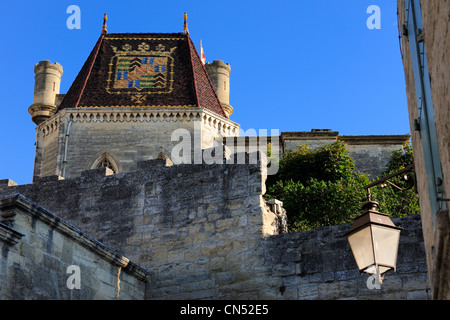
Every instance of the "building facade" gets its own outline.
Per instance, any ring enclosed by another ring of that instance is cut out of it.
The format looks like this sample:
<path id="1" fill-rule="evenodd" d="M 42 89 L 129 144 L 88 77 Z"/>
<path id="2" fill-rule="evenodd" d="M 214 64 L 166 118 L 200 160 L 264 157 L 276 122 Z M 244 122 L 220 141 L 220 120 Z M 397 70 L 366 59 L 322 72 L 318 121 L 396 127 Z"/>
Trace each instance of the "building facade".
<path id="1" fill-rule="evenodd" d="M 449 236 L 450 232 L 450 223 L 448 205 L 450 197 L 449 193 L 450 185 L 450 132 L 449 128 L 450 120 L 450 83 L 449 79 L 450 69 L 450 33 L 448 33 L 450 5 L 450 1 L 398 0 L 398 21 L 403 63 L 405 74 L 409 118 L 411 129 L 417 179 L 430 280 L 432 287 L 433 297 L 437 299 L 450 299 L 450 277 L 448 273 L 450 262 Z"/>

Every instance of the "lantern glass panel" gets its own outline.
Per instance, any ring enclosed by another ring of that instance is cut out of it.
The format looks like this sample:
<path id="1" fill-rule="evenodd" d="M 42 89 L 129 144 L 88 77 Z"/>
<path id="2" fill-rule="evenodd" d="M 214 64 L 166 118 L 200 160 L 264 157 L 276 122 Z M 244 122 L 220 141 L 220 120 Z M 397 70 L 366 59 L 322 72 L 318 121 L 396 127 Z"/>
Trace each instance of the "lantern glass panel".
<path id="1" fill-rule="evenodd" d="M 373 253 L 372 244 L 372 237 L 371 228 L 372 227 L 368 226 L 349 235 L 348 236 L 348 240 L 359 270 L 362 270 L 371 265 L 375 264 L 375 258 Z"/>
<path id="2" fill-rule="evenodd" d="M 387 268 L 383 267 L 390 267 L 395 268 L 397 257 L 398 247 L 400 234 L 400 230 L 376 225 L 372 225 L 372 231 L 373 241 L 375 256 L 375 260 L 376 264 L 380 266 L 380 273 L 383 273 L 388 270 L 382 271 Z"/>

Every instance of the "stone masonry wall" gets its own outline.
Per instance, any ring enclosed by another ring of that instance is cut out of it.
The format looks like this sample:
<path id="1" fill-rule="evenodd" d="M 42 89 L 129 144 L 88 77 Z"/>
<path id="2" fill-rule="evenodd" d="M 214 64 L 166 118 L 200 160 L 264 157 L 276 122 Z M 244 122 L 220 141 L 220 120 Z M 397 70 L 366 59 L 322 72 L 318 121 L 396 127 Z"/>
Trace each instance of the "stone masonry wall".
<path id="1" fill-rule="evenodd" d="M 372 144 L 362 145 L 353 145 L 347 144 L 346 148 L 350 157 L 354 160 L 357 171 L 360 172 L 367 173 L 371 179 L 381 178 L 381 174 L 385 169 L 390 159 L 392 152 L 397 151 L 402 149 L 402 145 L 388 144 L 381 144 L 377 145 Z"/>
<path id="2" fill-rule="evenodd" d="M 167 278 L 177 283 L 176 290 L 191 289 L 183 294 L 183 298 L 203 298 L 223 296 L 237 297 L 241 292 L 239 288 L 229 289 L 221 284 L 230 277 L 243 281 L 254 277 L 254 267 L 261 264 L 260 257 L 254 254 L 261 238 L 265 235 L 278 233 L 278 216 L 269 210 L 262 198 L 264 182 L 260 163 L 252 165 L 183 165 L 166 167 L 163 158 L 139 163 L 139 170 L 115 175 L 105 176 L 106 167 L 85 172 L 78 178 L 61 180 L 57 177 L 42 178 L 33 185 L 6 186 L 0 193 L 18 192 L 25 195 L 57 215 L 62 217 L 131 260 L 154 273 L 147 292 L 147 297 L 181 297 L 171 290 Z M 201 285 L 198 280 L 206 280 Z M 195 280 L 194 288 L 191 282 Z"/>
<path id="3" fill-rule="evenodd" d="M 448 272 L 450 261 L 450 213 L 448 209 L 449 201 L 439 202 L 440 211 L 436 215 L 436 225 L 433 225 L 433 215 L 431 211 L 427 174 L 425 166 L 423 143 L 421 131 L 414 129 L 414 120 L 420 117 L 417 101 L 409 40 L 407 34 L 402 34 L 401 39 L 401 45 L 402 59 L 405 76 L 406 91 L 409 119 L 412 135 L 412 143 L 415 160 L 415 171 L 420 202 L 424 237 L 433 299 L 450 299 L 450 276 Z M 450 83 L 449 79 L 450 69 L 450 34 L 449 27 L 450 1 L 429 1 L 421 0 L 420 3 L 423 26 L 423 39 L 425 46 L 431 91 L 439 154 L 443 175 L 443 181 L 440 187 L 444 192 L 443 199 L 450 199 L 450 107 Z M 406 22 L 405 7 L 405 0 L 397 0 L 398 14 L 398 24 L 401 28 Z M 408 30 L 408 35 L 413 35 L 414 30 Z"/>
<path id="4" fill-rule="evenodd" d="M 1 251 L 0 270 L 0 300 L 43 299 L 69 300 L 122 299 L 126 300 L 133 299 L 143 300 L 145 283 L 150 275 L 136 266 L 132 264 L 128 260 L 59 218 L 20 195 L 13 195 L 0 198 L 0 247 Z M 79 275 L 79 284 L 69 277 Z M 71 266 L 79 267 L 78 271 L 68 268 Z M 66 281 L 77 286 L 69 287 Z"/>
<path id="5" fill-rule="evenodd" d="M 339 135 L 339 132 L 328 129 L 314 129 L 309 132 L 284 132 L 281 134 L 284 151 L 294 150 L 300 145 L 305 144 L 309 145 L 311 149 L 316 149 L 326 144 L 329 144 L 337 140 L 345 141 L 348 154 L 354 161 L 358 172 L 367 173 L 371 179 L 379 177 L 384 170 L 388 162 L 393 151 L 401 150 L 405 144 L 409 141 L 411 135 L 370 135 L 366 136 L 360 135 Z"/>
<path id="6" fill-rule="evenodd" d="M 450 275 L 448 271 L 450 267 L 450 200 L 450 156 L 450 83 L 449 79 L 450 69 L 450 32 L 449 28 L 450 18 L 450 1 L 429 1 L 421 0 L 423 22 L 425 35 L 424 42 L 426 47 L 428 68 L 430 76 L 431 88 L 440 158 L 443 174 L 443 185 L 445 204 L 441 202 L 441 210 L 437 215 L 437 226 L 434 233 L 427 229 L 426 238 L 434 248 L 430 255 L 433 260 L 429 269 L 433 269 L 432 279 L 433 287 L 432 293 L 436 299 L 450 299 Z M 419 138 L 416 133 L 415 140 Z"/>
<path id="7" fill-rule="evenodd" d="M 412 231 L 404 232 L 401 240 L 415 248 L 411 251 L 403 251 L 405 259 L 399 266 L 405 273 L 396 278 L 389 275 L 385 289 L 357 294 L 358 290 L 364 290 L 365 284 L 355 273 L 356 267 L 345 239 L 335 238 L 334 234 L 343 227 L 334 227 L 303 233 L 283 234 L 283 214 L 276 213 L 261 197 L 265 192 L 265 167 L 264 163 L 248 164 L 249 155 L 246 154 L 247 164 L 185 165 L 166 166 L 166 160 L 158 159 L 139 163 L 138 170 L 112 175 L 109 169 L 103 168 L 83 172 L 81 177 L 63 180 L 55 176 L 40 179 L 31 185 L 15 186 L 8 180 L 0 182 L 0 194 L 21 193 L 78 227 L 152 273 L 152 277 L 146 286 L 145 299 L 294 299 L 317 298 L 321 299 L 360 298 L 384 299 L 389 298 L 410 299 L 426 297 L 426 271 L 423 267 L 424 258 L 420 252 L 421 240 L 419 230 L 413 218 Z M 395 282 L 389 288 L 389 281 Z"/>
<path id="8" fill-rule="evenodd" d="M 188 145 L 192 144 L 191 150 L 193 155 L 194 147 L 200 150 L 212 146 L 212 142 L 216 136 L 239 135 L 239 126 L 233 122 L 215 115 L 211 112 L 200 108 L 152 109 L 129 109 L 101 108 L 87 109 L 83 108 L 63 110 L 37 128 L 37 141 L 34 177 L 60 175 L 67 178 L 79 176 L 81 172 L 95 167 L 96 163 L 106 154 L 113 160 L 118 172 L 123 172 L 136 169 L 138 162 L 156 158 L 160 152 L 170 157 L 174 148 L 182 142 L 189 141 Z"/>
<path id="9" fill-rule="evenodd" d="M 389 271 L 386 275 L 380 289 L 369 289 L 367 285 L 368 274 L 360 275 L 346 238 L 342 237 L 349 229 L 351 225 L 345 225 L 326 227 L 311 231 L 292 233 L 269 237 L 263 241 L 265 261 L 263 266 L 267 268 L 267 276 L 273 279 L 279 278 L 278 290 L 266 291 L 276 296 L 263 296 L 264 298 L 275 299 L 344 299 L 352 300 L 379 299 L 417 300 L 430 299 L 430 291 L 427 279 L 427 270 L 421 226 L 420 215 L 413 215 L 408 217 L 393 219 L 394 223 L 402 228 L 400 240 L 396 272 Z"/>

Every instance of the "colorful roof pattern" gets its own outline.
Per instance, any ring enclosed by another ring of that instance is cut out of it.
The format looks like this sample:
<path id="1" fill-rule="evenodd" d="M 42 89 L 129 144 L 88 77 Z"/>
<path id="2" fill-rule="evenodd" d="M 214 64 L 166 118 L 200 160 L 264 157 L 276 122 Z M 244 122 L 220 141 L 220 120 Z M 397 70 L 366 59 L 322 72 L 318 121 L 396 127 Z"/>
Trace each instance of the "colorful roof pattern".
<path id="1" fill-rule="evenodd" d="M 188 33 L 102 33 L 96 44 L 64 98 L 57 110 L 72 108 L 110 107 L 199 107 L 208 109 L 222 116 L 226 117 L 209 77 L 196 49 Z"/>

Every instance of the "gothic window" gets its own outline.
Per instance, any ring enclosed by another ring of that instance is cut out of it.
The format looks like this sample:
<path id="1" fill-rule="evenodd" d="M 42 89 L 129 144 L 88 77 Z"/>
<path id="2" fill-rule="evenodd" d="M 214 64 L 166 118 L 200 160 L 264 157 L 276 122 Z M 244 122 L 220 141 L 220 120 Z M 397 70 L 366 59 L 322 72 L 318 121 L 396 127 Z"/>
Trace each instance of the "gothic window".
<path id="1" fill-rule="evenodd" d="M 93 167 L 93 168 L 97 168 L 106 167 L 110 169 L 114 172 L 114 174 L 118 173 L 117 167 L 115 163 L 112 158 L 108 155 L 107 154 L 103 154 L 99 160 L 95 162 L 95 164 Z"/>
<path id="2" fill-rule="evenodd" d="M 114 171 L 114 169 L 111 163 L 108 159 L 105 158 L 103 159 L 98 163 L 97 168 L 103 167 L 107 167 Z"/>

